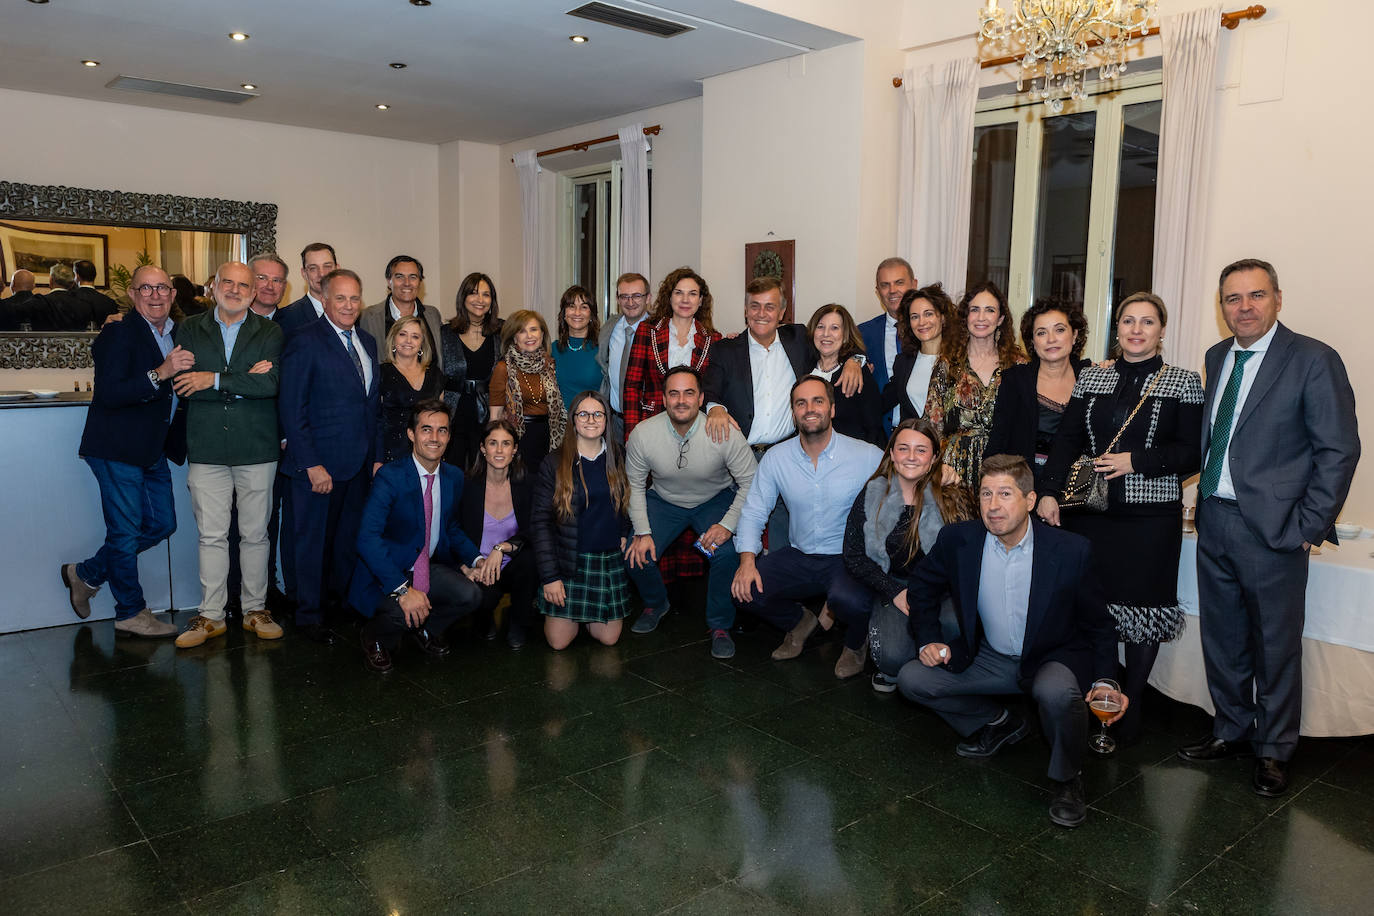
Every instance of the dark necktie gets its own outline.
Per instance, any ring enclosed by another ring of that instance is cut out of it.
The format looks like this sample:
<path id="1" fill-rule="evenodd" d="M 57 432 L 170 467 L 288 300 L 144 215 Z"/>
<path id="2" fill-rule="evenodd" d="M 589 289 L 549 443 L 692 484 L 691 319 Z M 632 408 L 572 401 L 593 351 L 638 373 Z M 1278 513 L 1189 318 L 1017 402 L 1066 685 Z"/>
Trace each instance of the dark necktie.
<path id="1" fill-rule="evenodd" d="M 353 342 L 351 329 L 342 331 L 345 339 L 346 347 L 365 389 L 367 384 L 366 378 L 360 356 Z"/>
<path id="2" fill-rule="evenodd" d="M 1215 495 L 1220 480 L 1232 430 L 1234 417 L 1244 372 L 1244 365 L 1255 351 L 1237 350 L 1235 356 L 1233 368 L 1217 408 L 1209 444 L 1207 462 L 1199 481 L 1199 498 L 1204 500 Z"/>

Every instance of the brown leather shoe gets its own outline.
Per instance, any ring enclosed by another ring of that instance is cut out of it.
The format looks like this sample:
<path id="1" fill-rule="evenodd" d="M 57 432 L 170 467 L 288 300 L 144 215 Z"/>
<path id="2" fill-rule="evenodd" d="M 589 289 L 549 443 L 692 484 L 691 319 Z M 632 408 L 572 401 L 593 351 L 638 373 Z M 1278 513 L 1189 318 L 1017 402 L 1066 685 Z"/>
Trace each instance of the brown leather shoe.
<path id="1" fill-rule="evenodd" d="M 243 617 L 242 625 L 244 630 L 254 633 L 258 638 L 266 640 L 274 640 L 283 637 L 283 631 L 280 625 L 276 623 L 266 610 L 247 612 Z"/>
<path id="2" fill-rule="evenodd" d="M 1259 757 L 1257 761 L 1253 781 L 1253 790 L 1258 795 L 1269 798 L 1279 797 L 1285 794 L 1288 789 L 1287 763 L 1270 757 Z"/>
<path id="3" fill-rule="evenodd" d="M 434 658 L 444 658 L 450 653 L 449 645 L 440 638 L 431 634 L 427 627 L 421 626 L 408 631 L 409 638 L 425 655 Z"/>
<path id="4" fill-rule="evenodd" d="M 213 620 L 197 614 L 189 623 L 187 627 L 177 638 L 175 643 L 178 648 L 189 648 L 202 645 L 209 639 L 223 636 L 227 631 L 227 626 L 224 620 Z"/>
<path id="5" fill-rule="evenodd" d="M 68 588 L 71 607 L 78 617 L 82 619 L 88 618 L 91 612 L 90 599 L 99 592 L 99 588 L 88 585 L 78 575 L 76 569 L 77 564 L 69 563 L 61 566 L 61 574 L 64 585 Z"/>
<path id="6" fill-rule="evenodd" d="M 369 638 L 364 632 L 361 641 L 365 667 L 370 671 L 380 674 L 389 673 L 392 669 L 392 662 L 389 652 L 382 646 L 378 640 Z"/>
<path id="7" fill-rule="evenodd" d="M 772 660 L 786 660 L 794 658 L 801 654 L 806 640 L 818 626 L 818 619 L 816 615 L 803 607 L 802 617 L 798 624 L 786 634 L 784 641 L 771 655 Z"/>

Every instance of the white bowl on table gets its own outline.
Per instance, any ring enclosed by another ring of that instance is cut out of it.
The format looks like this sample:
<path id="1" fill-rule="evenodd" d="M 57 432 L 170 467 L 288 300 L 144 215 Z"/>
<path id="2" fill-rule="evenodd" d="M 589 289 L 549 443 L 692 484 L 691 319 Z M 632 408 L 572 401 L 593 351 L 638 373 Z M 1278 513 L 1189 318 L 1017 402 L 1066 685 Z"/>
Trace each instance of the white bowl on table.
<path id="1" fill-rule="evenodd" d="M 1355 539 L 1361 537 L 1364 530 L 1361 525 L 1350 523 L 1337 523 L 1334 527 L 1338 537 L 1342 539 Z"/>
<path id="2" fill-rule="evenodd" d="M 56 398 L 59 393 L 57 390 L 41 389 L 29 389 L 30 392 L 34 397 L 47 399 Z"/>

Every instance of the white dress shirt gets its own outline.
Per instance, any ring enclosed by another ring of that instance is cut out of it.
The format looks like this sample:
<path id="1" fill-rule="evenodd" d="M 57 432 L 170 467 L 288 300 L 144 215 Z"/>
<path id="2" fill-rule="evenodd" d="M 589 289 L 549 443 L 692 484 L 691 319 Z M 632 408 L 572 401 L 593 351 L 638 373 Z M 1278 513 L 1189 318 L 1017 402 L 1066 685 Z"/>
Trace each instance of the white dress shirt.
<path id="1" fill-rule="evenodd" d="M 790 401 L 790 390 L 797 378 L 779 337 L 775 335 L 771 346 L 765 347 L 749 334 L 748 342 L 754 400 L 754 416 L 747 440 L 750 445 L 776 444 L 795 432 Z"/>
<path id="2" fill-rule="evenodd" d="M 647 312 L 632 323 L 622 315 L 617 321 L 611 332 L 608 344 L 608 379 L 611 407 L 615 412 L 623 413 L 620 385 L 623 374 L 624 349 L 627 339 L 631 340 L 646 316 Z"/>
<path id="3" fill-rule="evenodd" d="M 670 322 L 668 340 L 668 357 L 666 365 L 669 369 L 681 365 L 690 365 L 694 347 L 694 342 L 697 326 L 694 321 L 685 345 L 678 345 L 676 332 Z"/>
<path id="4" fill-rule="evenodd" d="M 1254 354 L 1245 362 L 1237 400 L 1232 418 L 1231 434 L 1234 434 L 1235 425 L 1239 420 L 1245 403 L 1278 326 L 1276 322 L 1265 335 L 1246 349 L 1234 341 L 1221 366 L 1213 404 L 1209 413 L 1209 427 L 1215 422 L 1217 410 L 1230 377 L 1235 361 L 1235 352 L 1247 349 Z M 1222 460 L 1220 477 L 1215 495 L 1222 498 L 1234 500 L 1236 495 L 1230 472 L 1229 457 L 1229 446 L 1232 439 L 1228 439 L 1227 450 Z M 1206 469 L 1207 461 L 1204 455 L 1202 467 Z"/>
<path id="5" fill-rule="evenodd" d="M 372 360 L 367 351 L 363 346 L 359 337 L 359 329 L 356 324 L 351 330 L 352 346 L 359 356 L 363 372 L 364 391 L 370 390 L 372 379 Z M 340 343 L 344 347 L 346 352 L 349 346 L 348 338 L 344 336 L 344 331 L 325 315 L 326 320 L 336 333 Z"/>
<path id="6" fill-rule="evenodd" d="M 438 465 L 433 472 L 429 471 L 412 455 L 412 459 L 419 475 L 419 489 L 422 505 L 426 486 L 425 476 L 433 474 L 435 478 L 432 489 L 431 498 L 431 519 L 429 535 L 429 554 L 432 563 L 439 542 L 441 519 L 441 482 Z"/>
<path id="7" fill-rule="evenodd" d="M 322 301 L 317 299 L 307 291 L 306 295 L 314 310 L 317 316 L 320 317 L 324 315 L 324 309 Z"/>
<path id="8" fill-rule="evenodd" d="M 884 356 L 888 379 L 892 378 L 896 356 L 899 350 L 896 319 L 888 312 L 884 327 Z M 891 416 L 891 421 L 894 426 L 900 421 L 900 407 L 894 407 Z M 918 412 L 923 411 L 923 404 Z"/>

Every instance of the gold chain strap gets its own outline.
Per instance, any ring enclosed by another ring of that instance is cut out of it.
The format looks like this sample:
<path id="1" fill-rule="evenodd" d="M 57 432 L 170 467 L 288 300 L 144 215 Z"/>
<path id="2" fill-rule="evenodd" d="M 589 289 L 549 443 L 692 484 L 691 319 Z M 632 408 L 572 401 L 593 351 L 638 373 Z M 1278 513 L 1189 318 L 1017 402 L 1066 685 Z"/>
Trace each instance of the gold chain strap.
<path id="1" fill-rule="evenodd" d="M 1166 364 L 1162 364 L 1160 369 L 1156 372 L 1150 384 L 1142 395 L 1141 399 L 1133 409 L 1109 444 L 1103 449 L 1101 454 L 1108 454 L 1117 443 L 1140 409 L 1149 397 L 1165 372 L 1169 368 Z"/>

